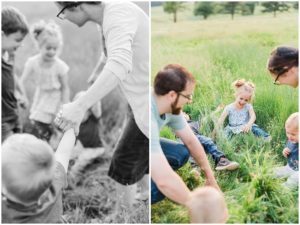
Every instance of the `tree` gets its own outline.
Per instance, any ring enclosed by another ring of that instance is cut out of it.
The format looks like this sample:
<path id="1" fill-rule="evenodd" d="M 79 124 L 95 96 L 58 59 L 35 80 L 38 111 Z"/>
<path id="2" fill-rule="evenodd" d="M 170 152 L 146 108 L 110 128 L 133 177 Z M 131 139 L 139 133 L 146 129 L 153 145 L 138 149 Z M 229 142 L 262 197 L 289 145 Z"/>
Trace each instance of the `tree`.
<path id="1" fill-rule="evenodd" d="M 163 7 L 164 11 L 167 13 L 173 14 L 173 22 L 176 23 L 177 21 L 177 14 L 180 10 L 181 11 L 185 9 L 185 5 L 184 7 L 183 2 L 164 2 Z"/>
<path id="2" fill-rule="evenodd" d="M 255 10 L 255 7 L 257 3 L 255 2 L 242 2 L 241 5 L 241 11 L 242 15 L 253 15 Z"/>
<path id="3" fill-rule="evenodd" d="M 233 21 L 234 17 L 234 16 L 236 12 L 238 9 L 238 7 L 240 3 L 238 2 L 225 2 L 224 4 L 223 2 L 223 7 L 222 11 L 223 13 L 227 13 L 231 14 L 231 18 Z"/>
<path id="4" fill-rule="evenodd" d="M 207 19 L 209 15 L 213 14 L 214 10 L 214 6 L 212 2 L 196 2 L 194 8 L 194 14 L 195 16 L 200 15 L 202 15 L 205 20 Z"/>
<path id="5" fill-rule="evenodd" d="M 289 11 L 288 10 L 290 6 L 285 2 L 263 2 L 262 5 L 264 8 L 262 11 L 263 13 L 268 12 L 273 12 L 273 16 L 276 17 L 276 15 L 277 11 L 281 12 L 285 11 Z"/>

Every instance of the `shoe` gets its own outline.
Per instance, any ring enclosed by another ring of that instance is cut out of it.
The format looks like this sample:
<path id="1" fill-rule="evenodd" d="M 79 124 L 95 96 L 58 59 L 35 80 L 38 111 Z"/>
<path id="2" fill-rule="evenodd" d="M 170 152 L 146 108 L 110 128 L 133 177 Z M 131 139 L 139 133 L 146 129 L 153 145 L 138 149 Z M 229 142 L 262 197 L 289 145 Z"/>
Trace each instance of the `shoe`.
<path id="1" fill-rule="evenodd" d="M 222 170 L 234 170 L 238 168 L 239 168 L 239 163 L 232 161 L 231 161 L 224 157 L 222 157 L 217 164 L 216 168 L 215 169 L 219 171 Z"/>
<path id="2" fill-rule="evenodd" d="M 264 140 L 267 144 L 268 143 L 271 142 L 272 138 L 271 136 L 267 136 L 269 137 L 265 137 Z"/>

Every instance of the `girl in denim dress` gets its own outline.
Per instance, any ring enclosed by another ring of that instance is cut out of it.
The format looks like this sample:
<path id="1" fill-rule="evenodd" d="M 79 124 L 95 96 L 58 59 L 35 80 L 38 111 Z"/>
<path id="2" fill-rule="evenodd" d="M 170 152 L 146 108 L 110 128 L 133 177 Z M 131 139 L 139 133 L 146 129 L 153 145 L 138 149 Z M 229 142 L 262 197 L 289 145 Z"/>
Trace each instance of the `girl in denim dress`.
<path id="1" fill-rule="evenodd" d="M 243 133 L 249 133 L 250 131 L 256 136 L 264 138 L 267 142 L 271 140 L 271 136 L 262 129 L 260 128 L 254 123 L 256 119 L 256 115 L 252 105 L 250 103 L 254 95 L 255 89 L 255 85 L 251 82 L 244 79 L 240 79 L 233 82 L 232 85 L 235 91 L 235 101 L 232 103 L 226 106 L 218 121 L 218 126 L 222 126 L 228 115 L 229 122 L 225 129 L 224 128 L 225 136 L 230 139 L 233 135 Z"/>

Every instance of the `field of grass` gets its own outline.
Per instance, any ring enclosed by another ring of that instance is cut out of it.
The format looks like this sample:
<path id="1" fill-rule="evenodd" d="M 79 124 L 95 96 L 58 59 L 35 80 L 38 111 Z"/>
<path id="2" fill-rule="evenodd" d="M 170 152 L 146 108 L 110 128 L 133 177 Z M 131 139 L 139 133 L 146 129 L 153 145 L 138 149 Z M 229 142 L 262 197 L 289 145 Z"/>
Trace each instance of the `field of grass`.
<path id="1" fill-rule="evenodd" d="M 164 13 L 161 7 L 152 7 L 152 59 L 151 63 L 152 71 L 151 77 L 152 81 L 159 69 L 170 63 L 178 63 L 189 69 L 197 79 L 197 86 L 194 93 L 193 103 L 185 107 L 195 120 L 201 120 L 201 132 L 210 137 L 214 123 L 219 115 L 212 116 L 211 112 L 215 110 L 219 104 L 230 104 L 234 99 L 230 84 L 238 78 L 251 79 L 256 85 L 256 91 L 253 103 L 257 118 L 256 123 L 272 135 L 272 143 L 265 143 L 261 140 L 251 135 L 238 136 L 229 141 L 225 140 L 221 133 L 217 138 L 217 144 L 229 159 L 239 162 L 241 168 L 232 172 L 223 171 L 215 172 L 216 179 L 224 192 L 230 215 L 228 223 L 298 223 L 298 190 L 288 191 L 281 186 L 284 180 L 276 180 L 271 177 L 272 168 L 286 164 L 286 160 L 281 154 L 286 140 L 284 126 L 284 122 L 291 113 L 298 111 L 298 90 L 285 86 L 275 86 L 266 69 L 266 64 L 269 54 L 273 48 L 279 45 L 286 45 L 298 47 L 298 16 L 297 12 L 279 14 L 276 19 L 270 14 L 264 14 L 258 13 L 254 16 L 237 16 L 232 21 L 229 15 L 211 16 L 207 21 L 194 17 L 189 10 L 178 14 L 178 23 L 172 23 L 172 16 Z M 186 209 L 168 200 L 166 200 L 151 206 L 151 223 L 185 223 L 189 221 Z M 203 177 L 197 181 L 189 172 L 191 168 L 189 164 L 178 171 L 191 190 L 203 183 Z M 174 138 L 170 130 L 164 129 L 160 134 L 165 137 Z M 209 157 L 212 167 L 215 166 Z"/>
<path id="2" fill-rule="evenodd" d="M 66 222 L 73 223 L 146 223 L 149 221 L 148 217 L 148 202 L 138 202 L 134 211 L 129 215 L 120 215 L 117 219 L 113 217 L 115 210 L 115 204 L 117 199 L 114 181 L 107 176 L 107 172 L 110 164 L 110 160 L 113 153 L 113 149 L 119 137 L 123 127 L 127 111 L 128 106 L 124 97 L 117 87 L 102 100 L 102 114 L 100 131 L 106 150 L 103 157 L 95 161 L 91 166 L 87 168 L 78 185 L 71 187 L 65 191 L 63 198 L 64 206 L 64 211 Z M 1 2 L 3 6 L 9 5 L 17 8 L 24 13 L 30 25 L 31 24 L 40 20 L 53 20 L 61 26 L 63 32 L 64 44 L 61 55 L 61 59 L 65 61 L 70 67 L 69 76 L 69 83 L 71 94 L 71 100 L 77 92 L 88 88 L 87 79 L 91 73 L 96 63 L 101 52 L 100 48 L 101 40 L 95 24 L 89 23 L 81 28 L 67 21 L 63 21 L 57 18 L 58 9 L 53 2 Z M 25 39 L 23 45 L 18 50 L 16 54 L 15 68 L 18 76 L 20 76 L 27 58 L 37 53 L 35 46 L 29 34 Z M 26 84 L 27 94 L 31 103 L 35 88 L 32 78 Z M 22 116 L 23 123 L 27 123 L 28 119 L 28 109 L 22 111 Z M 147 8 L 147 4 L 139 4 L 145 11 Z"/>

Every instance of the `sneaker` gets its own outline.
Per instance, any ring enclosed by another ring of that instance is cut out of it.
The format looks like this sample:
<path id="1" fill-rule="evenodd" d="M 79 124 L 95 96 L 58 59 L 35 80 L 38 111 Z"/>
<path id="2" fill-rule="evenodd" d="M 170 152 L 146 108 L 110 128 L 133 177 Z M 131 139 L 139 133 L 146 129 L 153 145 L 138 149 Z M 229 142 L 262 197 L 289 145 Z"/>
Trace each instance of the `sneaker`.
<path id="1" fill-rule="evenodd" d="M 238 168 L 239 167 L 239 163 L 232 161 L 231 161 L 224 157 L 222 157 L 217 164 L 216 168 L 215 169 L 219 171 L 222 170 L 234 170 Z"/>

